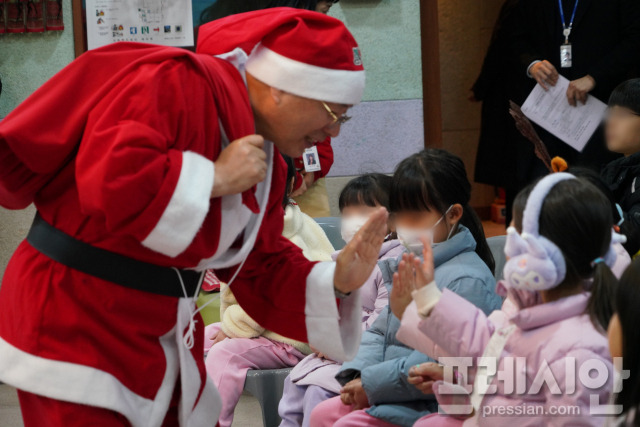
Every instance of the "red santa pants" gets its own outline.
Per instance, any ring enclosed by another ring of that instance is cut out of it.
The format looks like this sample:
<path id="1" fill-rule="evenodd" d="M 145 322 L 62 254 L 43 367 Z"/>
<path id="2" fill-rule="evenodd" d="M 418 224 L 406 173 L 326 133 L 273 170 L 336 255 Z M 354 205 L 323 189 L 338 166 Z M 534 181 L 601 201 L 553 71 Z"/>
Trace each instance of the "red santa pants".
<path id="1" fill-rule="evenodd" d="M 19 390 L 18 395 L 25 427 L 83 427 L 89 425 L 93 427 L 127 427 L 131 426 L 126 417 L 112 410 L 54 399 Z M 178 426 L 178 406 L 180 395 L 180 384 L 179 379 L 172 398 L 171 405 L 162 425 L 164 427 Z"/>

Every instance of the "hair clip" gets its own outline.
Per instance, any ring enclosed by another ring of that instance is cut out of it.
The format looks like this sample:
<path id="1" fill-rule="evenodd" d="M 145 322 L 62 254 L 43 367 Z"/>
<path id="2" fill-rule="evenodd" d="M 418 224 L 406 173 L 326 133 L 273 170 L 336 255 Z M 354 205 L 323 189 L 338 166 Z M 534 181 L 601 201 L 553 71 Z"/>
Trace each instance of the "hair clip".
<path id="1" fill-rule="evenodd" d="M 595 259 L 591 262 L 591 267 L 594 268 L 598 265 L 596 264 L 604 263 L 605 261 L 605 259 L 601 257 L 599 257 Z"/>
<path id="2" fill-rule="evenodd" d="M 567 170 L 568 166 L 567 162 L 561 157 L 557 156 L 551 160 L 551 165 L 553 172 L 557 173 L 558 172 L 563 172 Z"/>

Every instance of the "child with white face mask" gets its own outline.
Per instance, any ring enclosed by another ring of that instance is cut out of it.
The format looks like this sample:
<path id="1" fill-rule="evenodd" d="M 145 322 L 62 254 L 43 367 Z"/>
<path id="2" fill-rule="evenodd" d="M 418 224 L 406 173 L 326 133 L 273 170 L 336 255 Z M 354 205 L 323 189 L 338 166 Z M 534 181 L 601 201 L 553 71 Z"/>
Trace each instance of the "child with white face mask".
<path id="1" fill-rule="evenodd" d="M 423 251 L 422 237 L 433 247 L 438 285 L 451 290 L 487 314 L 500 307 L 503 301 L 495 292 L 494 261 L 486 241 L 480 220 L 469 205 L 471 188 L 462 159 L 443 150 L 428 149 L 415 154 L 402 161 L 397 167 L 392 180 L 389 205 L 398 236 L 407 251 Z M 340 397 L 327 400 L 316 407 L 311 416 L 311 425 L 315 427 L 332 426 L 370 426 L 387 427 L 394 425 L 410 427 L 421 417 L 437 411 L 437 404 L 433 396 L 426 396 L 408 382 L 408 371 L 412 366 L 433 360 L 429 356 L 398 341 L 396 334 L 401 321 L 386 307 L 369 330 L 364 332 L 358 353 L 354 360 L 344 363 L 336 377 L 343 386 Z M 384 259 L 378 263 L 385 285 L 390 289 L 401 257 Z M 454 311 L 450 311 L 450 316 L 459 315 Z"/>
<path id="2" fill-rule="evenodd" d="M 279 406 L 279 413 L 282 419 L 281 426 L 308 426 L 310 412 L 322 401 L 338 395 L 341 385 L 336 381 L 335 376 L 340 368 L 340 364 L 326 358 L 322 354 L 314 353 L 303 359 L 286 379 L 283 397 Z M 341 192 L 339 199 L 339 206 L 341 214 L 341 234 L 344 241 L 349 242 L 372 213 L 381 207 L 389 208 L 389 194 L 392 178 L 386 175 L 373 173 L 360 176 L 350 181 Z M 362 330 L 368 329 L 388 303 L 388 292 L 384 284 L 380 270 L 377 266 L 370 277 L 360 290 L 362 309 Z M 379 253 L 379 259 L 396 258 L 405 251 L 389 228 L 389 234 Z M 337 257 L 338 251 L 332 257 Z"/>

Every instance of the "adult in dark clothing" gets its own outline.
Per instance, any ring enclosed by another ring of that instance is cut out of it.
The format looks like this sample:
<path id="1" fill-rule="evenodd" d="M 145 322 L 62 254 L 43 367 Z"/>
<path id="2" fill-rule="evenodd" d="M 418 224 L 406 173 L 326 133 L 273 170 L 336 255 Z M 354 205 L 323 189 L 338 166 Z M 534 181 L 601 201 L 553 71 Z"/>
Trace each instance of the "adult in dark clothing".
<path id="1" fill-rule="evenodd" d="M 472 88 L 472 101 L 482 101 L 481 120 L 481 129 L 475 168 L 474 181 L 504 188 L 513 188 L 513 177 L 516 173 L 516 167 L 515 162 L 500 162 L 503 158 L 512 159 L 516 156 L 515 142 L 522 139 L 514 126 L 513 121 L 508 112 L 510 96 L 517 80 L 513 66 L 505 66 L 510 60 L 510 39 L 514 26 L 513 11 L 520 0 L 506 0 L 501 9 L 494 28 L 490 44 L 484 60 L 480 74 Z"/>
<path id="2" fill-rule="evenodd" d="M 544 85 L 555 85 L 559 74 L 572 81 L 566 95 L 570 103 L 582 102 L 590 95 L 606 101 L 614 88 L 623 81 L 638 74 L 640 63 L 640 1 L 634 0 L 520 0 L 513 10 L 510 19 L 515 24 L 509 27 L 510 61 L 505 61 L 505 67 L 514 67 L 511 71 L 518 80 L 517 90 L 510 94 L 518 104 L 522 104 L 537 82 Z M 508 176 L 513 187 L 507 189 L 507 204 L 514 197 L 518 190 L 537 177 L 547 173 L 546 167 L 535 157 L 532 144 L 519 139 L 514 142 L 516 154 L 506 151 L 507 157 L 497 156 L 490 167 L 497 168 L 508 166 L 510 174 L 515 169 L 515 174 Z M 607 163 L 616 157 L 605 148 L 602 130 L 598 129 L 581 154 L 542 129 L 537 128 L 538 133 L 547 146 L 551 155 L 564 157 L 571 166 L 585 166 L 598 171 Z M 562 69 L 560 61 L 561 46 L 565 43 L 564 31 L 569 25 L 573 21 L 568 39 L 572 48 L 572 67 Z M 564 13 L 564 27 L 560 11 L 561 7 Z"/>
<path id="3" fill-rule="evenodd" d="M 587 96 L 591 95 L 606 102 L 614 88 L 623 81 L 638 74 L 640 63 L 640 3 L 636 0 L 522 0 L 514 12 L 518 25 L 512 41 L 514 54 L 518 61 L 518 73 L 523 79 L 519 102 L 523 102 L 536 82 L 544 86 L 555 85 L 559 74 L 565 77 L 571 82 L 566 96 L 571 105 L 586 101 Z M 602 131 L 598 129 L 581 154 L 547 132 L 539 129 L 541 137 L 552 156 L 557 155 L 562 157 L 572 166 L 584 166 L 599 170 L 607 163 L 615 158 L 606 148 Z M 531 153 L 531 147 L 526 150 L 518 150 L 517 164 L 519 177 L 526 183 L 539 175 L 539 162 Z M 561 68 L 561 47 L 565 42 L 565 31 L 570 28 L 568 39 L 572 50 L 572 67 Z M 527 81 L 527 75 L 533 77 Z"/>

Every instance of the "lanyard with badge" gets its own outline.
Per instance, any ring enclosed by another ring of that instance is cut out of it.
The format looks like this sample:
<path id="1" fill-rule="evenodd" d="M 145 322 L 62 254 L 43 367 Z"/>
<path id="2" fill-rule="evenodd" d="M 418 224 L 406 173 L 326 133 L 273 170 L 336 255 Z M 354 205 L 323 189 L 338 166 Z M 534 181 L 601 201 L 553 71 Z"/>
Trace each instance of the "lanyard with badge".
<path id="1" fill-rule="evenodd" d="M 571 33 L 579 1 L 580 0 L 576 0 L 569 25 L 567 26 L 565 18 L 563 5 L 562 0 L 558 0 L 561 19 L 562 20 L 563 32 L 565 39 L 564 43 L 560 46 L 560 62 L 561 68 L 572 68 L 572 46 L 569 41 L 569 37 Z"/>
<path id="2" fill-rule="evenodd" d="M 314 146 L 305 150 L 303 156 L 303 161 L 306 173 L 316 172 L 321 170 L 321 166 L 320 164 L 318 150 L 315 144 Z"/>

